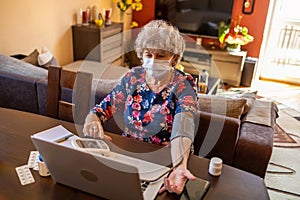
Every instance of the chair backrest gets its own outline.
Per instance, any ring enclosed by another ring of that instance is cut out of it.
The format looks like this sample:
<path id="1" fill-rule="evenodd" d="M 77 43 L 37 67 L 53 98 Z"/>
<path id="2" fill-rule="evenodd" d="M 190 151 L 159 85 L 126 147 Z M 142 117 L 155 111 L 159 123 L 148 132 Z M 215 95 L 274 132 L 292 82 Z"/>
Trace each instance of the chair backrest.
<path id="1" fill-rule="evenodd" d="M 77 71 L 78 72 L 62 70 L 64 69 L 59 66 L 50 66 L 48 70 L 48 78 L 47 101 L 47 116 L 60 119 L 65 121 L 74 122 L 80 125 L 84 124 L 84 120 L 90 109 L 91 105 L 91 94 L 93 74 L 85 72 Z M 69 102 L 62 100 L 62 91 L 67 88 L 67 89 L 71 89 L 73 98 L 72 97 L 72 102 Z"/>

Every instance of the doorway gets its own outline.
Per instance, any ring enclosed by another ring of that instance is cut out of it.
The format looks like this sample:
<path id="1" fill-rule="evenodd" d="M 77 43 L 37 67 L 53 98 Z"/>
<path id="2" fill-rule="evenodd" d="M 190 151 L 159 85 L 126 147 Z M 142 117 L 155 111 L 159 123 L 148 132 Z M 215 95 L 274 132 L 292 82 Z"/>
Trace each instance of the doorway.
<path id="1" fill-rule="evenodd" d="M 265 30 L 263 50 L 260 56 L 260 61 L 259 65 L 260 69 L 260 77 L 264 79 L 269 79 L 278 81 L 283 82 L 287 82 L 293 84 L 300 84 L 300 13 L 298 7 L 298 0 L 271 0 L 269 10 L 268 19 Z"/>

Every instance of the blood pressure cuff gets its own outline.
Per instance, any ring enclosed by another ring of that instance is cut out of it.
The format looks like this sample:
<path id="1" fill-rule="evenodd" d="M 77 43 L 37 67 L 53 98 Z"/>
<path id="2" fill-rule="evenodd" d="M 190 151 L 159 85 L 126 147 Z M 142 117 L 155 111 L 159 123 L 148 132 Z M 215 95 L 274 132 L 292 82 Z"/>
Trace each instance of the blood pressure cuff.
<path id="1" fill-rule="evenodd" d="M 174 117 L 173 126 L 171 136 L 171 138 L 169 139 L 173 140 L 174 138 L 181 137 L 186 137 L 190 138 L 192 142 L 193 142 L 195 135 L 195 125 L 194 116 L 187 112 L 183 112 L 176 114 Z"/>

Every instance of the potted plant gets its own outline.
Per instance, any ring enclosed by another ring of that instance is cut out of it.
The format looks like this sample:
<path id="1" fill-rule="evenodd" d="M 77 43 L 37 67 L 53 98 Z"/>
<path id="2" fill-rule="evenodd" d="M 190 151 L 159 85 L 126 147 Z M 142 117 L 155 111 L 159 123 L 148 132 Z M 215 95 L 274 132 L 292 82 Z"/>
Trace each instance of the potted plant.
<path id="1" fill-rule="evenodd" d="M 241 46 L 245 45 L 253 41 L 254 37 L 248 33 L 248 28 L 245 26 L 240 26 L 240 22 L 242 17 L 243 16 L 239 15 L 236 20 L 235 18 L 230 25 L 228 25 L 223 22 L 220 23 L 219 28 L 219 33 L 218 31 L 219 37 L 220 46 L 222 49 L 226 49 L 225 48 L 229 51 L 234 51 L 236 52 L 241 50 Z"/>

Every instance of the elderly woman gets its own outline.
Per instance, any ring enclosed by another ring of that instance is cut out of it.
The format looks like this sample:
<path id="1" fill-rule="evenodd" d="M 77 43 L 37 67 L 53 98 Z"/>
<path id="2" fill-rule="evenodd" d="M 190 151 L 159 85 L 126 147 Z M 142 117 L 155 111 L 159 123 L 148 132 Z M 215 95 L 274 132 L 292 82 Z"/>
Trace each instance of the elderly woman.
<path id="1" fill-rule="evenodd" d="M 173 165 L 178 162 L 178 158 L 182 157 L 181 162 L 164 181 L 164 186 L 160 189 L 160 193 L 166 190 L 170 192 L 181 193 L 187 179 L 196 179 L 187 168 L 187 159 L 189 155 L 189 150 L 194 138 L 194 114 L 196 110 L 196 87 L 192 77 L 177 70 L 175 67 L 181 59 L 185 46 L 184 41 L 177 28 L 162 20 L 154 20 L 143 27 L 136 40 L 135 47 L 138 56 L 143 62 L 142 66 L 135 67 L 123 77 L 120 82 L 104 100 L 93 108 L 91 113 L 87 116 L 83 130 L 86 135 L 90 136 L 111 139 L 104 132 L 101 124 L 112 117 L 118 118 L 118 122 L 124 125 L 123 129 L 123 135 L 154 144 L 167 145 L 171 144 L 171 150 Z M 182 149 L 186 150 L 182 154 Z"/>

